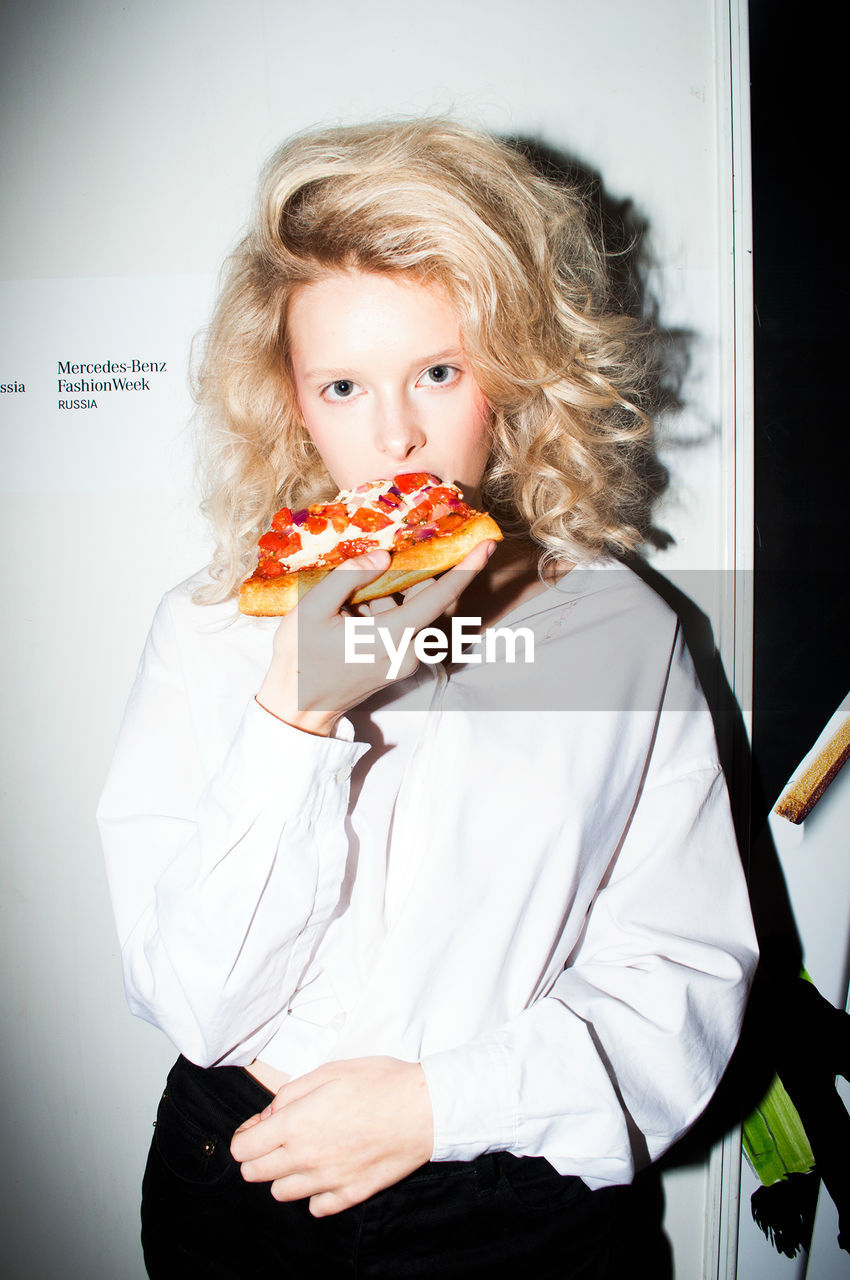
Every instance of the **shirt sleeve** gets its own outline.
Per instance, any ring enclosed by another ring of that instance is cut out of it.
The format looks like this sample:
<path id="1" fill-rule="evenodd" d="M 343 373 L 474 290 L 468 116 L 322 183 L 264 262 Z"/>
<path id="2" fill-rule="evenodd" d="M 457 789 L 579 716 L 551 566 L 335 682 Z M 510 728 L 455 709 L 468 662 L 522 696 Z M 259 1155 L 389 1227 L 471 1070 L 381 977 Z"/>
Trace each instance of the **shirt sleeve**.
<path id="1" fill-rule="evenodd" d="M 578 944 L 548 993 L 510 1022 L 473 1042 L 429 1056 L 423 1061 L 435 1119 L 434 1160 L 471 1159 L 489 1149 L 544 1156 L 562 1173 L 580 1176 L 590 1188 L 629 1182 L 637 1169 L 662 1154 L 702 1113 L 722 1076 L 737 1041 L 757 951 L 746 889 L 709 715 L 697 689 L 697 706 L 661 713 L 651 758 L 627 830 L 595 897 Z"/>
<path id="2" fill-rule="evenodd" d="M 204 778 L 189 701 L 182 681 L 179 649 L 167 596 L 154 621 L 130 697 L 98 815 L 121 948 L 127 997 L 133 1012 L 160 1027 L 186 1057 L 200 1065 L 251 1062 L 273 1035 L 315 947 L 337 907 L 347 854 L 344 826 L 351 768 L 368 747 L 352 742 L 348 723 L 336 739 L 306 734 L 276 719 L 250 698 L 221 768 L 210 778 Z"/>

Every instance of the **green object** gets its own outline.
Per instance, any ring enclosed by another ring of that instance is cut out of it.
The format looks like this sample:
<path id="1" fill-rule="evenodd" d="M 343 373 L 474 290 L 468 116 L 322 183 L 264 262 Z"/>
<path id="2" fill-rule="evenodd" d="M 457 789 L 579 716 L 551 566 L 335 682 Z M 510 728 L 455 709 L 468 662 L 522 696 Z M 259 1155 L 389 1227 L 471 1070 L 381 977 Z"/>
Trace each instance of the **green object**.
<path id="1" fill-rule="evenodd" d="M 815 1161 L 813 1153 L 798 1113 L 778 1076 L 774 1076 L 768 1091 L 743 1126 L 743 1149 L 751 1166 L 763 1185 L 768 1186 L 795 1173 L 807 1173 L 814 1167 Z"/>

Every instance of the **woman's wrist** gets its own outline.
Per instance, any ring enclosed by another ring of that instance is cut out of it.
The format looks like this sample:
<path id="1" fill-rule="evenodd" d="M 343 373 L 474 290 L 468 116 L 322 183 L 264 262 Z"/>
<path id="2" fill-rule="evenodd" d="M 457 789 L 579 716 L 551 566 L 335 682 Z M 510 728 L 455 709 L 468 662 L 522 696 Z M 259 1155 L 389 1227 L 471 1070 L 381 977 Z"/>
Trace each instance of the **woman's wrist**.
<path id="1" fill-rule="evenodd" d="M 262 688 L 255 696 L 255 700 L 260 707 L 275 718 L 298 730 L 320 736 L 331 737 L 340 716 L 329 716 L 327 712 L 307 710 L 276 699 Z"/>

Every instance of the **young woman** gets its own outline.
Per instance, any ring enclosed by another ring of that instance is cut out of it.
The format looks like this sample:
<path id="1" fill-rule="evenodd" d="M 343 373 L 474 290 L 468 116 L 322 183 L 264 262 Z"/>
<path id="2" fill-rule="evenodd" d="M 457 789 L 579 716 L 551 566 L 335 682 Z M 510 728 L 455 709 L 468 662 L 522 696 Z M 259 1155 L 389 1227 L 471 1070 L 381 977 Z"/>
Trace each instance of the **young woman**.
<path id="1" fill-rule="evenodd" d="M 161 1102 L 142 1195 L 145 1261 L 152 1276 L 502 1276 L 620 1276 L 639 1220 L 630 1181 L 690 1126 L 709 1101 L 736 1042 L 756 949 L 712 726 L 674 615 L 613 556 L 637 545 L 646 516 L 645 465 L 650 446 L 641 327 L 615 309 L 580 191 L 537 174 L 517 151 L 447 120 L 331 130 L 290 141 L 268 164 L 252 229 L 232 257 L 200 371 L 210 512 L 219 539 L 212 567 L 166 595 L 154 620 L 99 813 L 132 1008 L 170 1036 L 180 1054 Z M 506 541 L 479 545 L 455 571 L 368 609 L 393 642 L 426 626 L 525 632 L 514 653 L 474 646 L 456 662 L 416 664 L 411 647 L 397 672 L 379 646 L 371 663 L 346 661 L 344 634 L 352 591 L 385 570 L 388 553 L 376 550 L 336 569 L 283 620 L 240 616 L 234 598 L 273 511 L 331 497 L 338 490 L 412 471 L 433 473 L 500 518 Z"/>

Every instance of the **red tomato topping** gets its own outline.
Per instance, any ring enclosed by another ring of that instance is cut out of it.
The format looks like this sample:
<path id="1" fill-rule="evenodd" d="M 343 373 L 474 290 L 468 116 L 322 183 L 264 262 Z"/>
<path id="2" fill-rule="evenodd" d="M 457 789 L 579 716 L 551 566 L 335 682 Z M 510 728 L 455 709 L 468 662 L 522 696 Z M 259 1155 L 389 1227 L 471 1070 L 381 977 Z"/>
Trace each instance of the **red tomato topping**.
<path id="1" fill-rule="evenodd" d="M 439 478 L 429 473 L 404 473 L 395 476 L 393 482 L 396 488 L 403 494 L 408 494 L 428 483 L 439 484 Z"/>
<path id="2" fill-rule="evenodd" d="M 259 540 L 260 549 L 277 557 L 282 558 L 301 550 L 301 539 L 299 534 L 295 531 L 288 533 L 277 531 L 271 531 L 264 534 Z"/>
<path id="3" fill-rule="evenodd" d="M 325 505 L 323 509 L 324 514 L 331 522 L 335 531 L 339 533 L 343 532 L 349 526 L 349 519 L 347 509 L 343 503 L 331 503 Z"/>
<path id="4" fill-rule="evenodd" d="M 446 486 L 437 486 L 428 493 L 428 498 L 435 504 L 439 502 L 452 506 L 458 502 L 458 495 L 453 489 Z"/>
<path id="5" fill-rule="evenodd" d="M 385 514 L 368 507 L 360 507 L 351 517 L 351 523 L 365 532 L 374 532 L 388 527 L 393 521 Z"/>
<path id="6" fill-rule="evenodd" d="M 341 559 L 351 558 L 362 554 L 378 545 L 376 540 L 368 538 L 358 538 L 356 539 L 348 539 L 338 544 L 336 551 L 340 553 Z M 329 557 L 325 557 L 327 563 Z"/>
<path id="7" fill-rule="evenodd" d="M 292 513 L 290 508 L 284 507 L 272 516 L 271 527 L 276 530 L 282 530 L 292 525 Z"/>
<path id="8" fill-rule="evenodd" d="M 413 526 L 421 524 L 428 520 L 432 513 L 432 505 L 428 497 L 426 497 L 404 516 L 403 521 L 407 526 Z"/>
<path id="9" fill-rule="evenodd" d="M 379 495 L 377 501 L 385 507 L 392 510 L 397 509 L 401 504 L 401 498 L 391 492 L 387 492 Z"/>
<path id="10" fill-rule="evenodd" d="M 458 513 L 454 512 L 441 517 L 435 521 L 435 528 L 438 534 L 446 534 L 456 529 L 465 522 L 464 517 Z"/>
<path id="11" fill-rule="evenodd" d="M 255 576 L 266 579 L 273 578 L 283 575 L 287 572 L 285 565 L 272 557 L 261 559 L 257 567 Z"/>
<path id="12" fill-rule="evenodd" d="M 328 521 L 323 516 L 315 514 L 309 514 L 304 523 L 304 527 L 312 534 L 320 534 L 326 529 Z"/>

